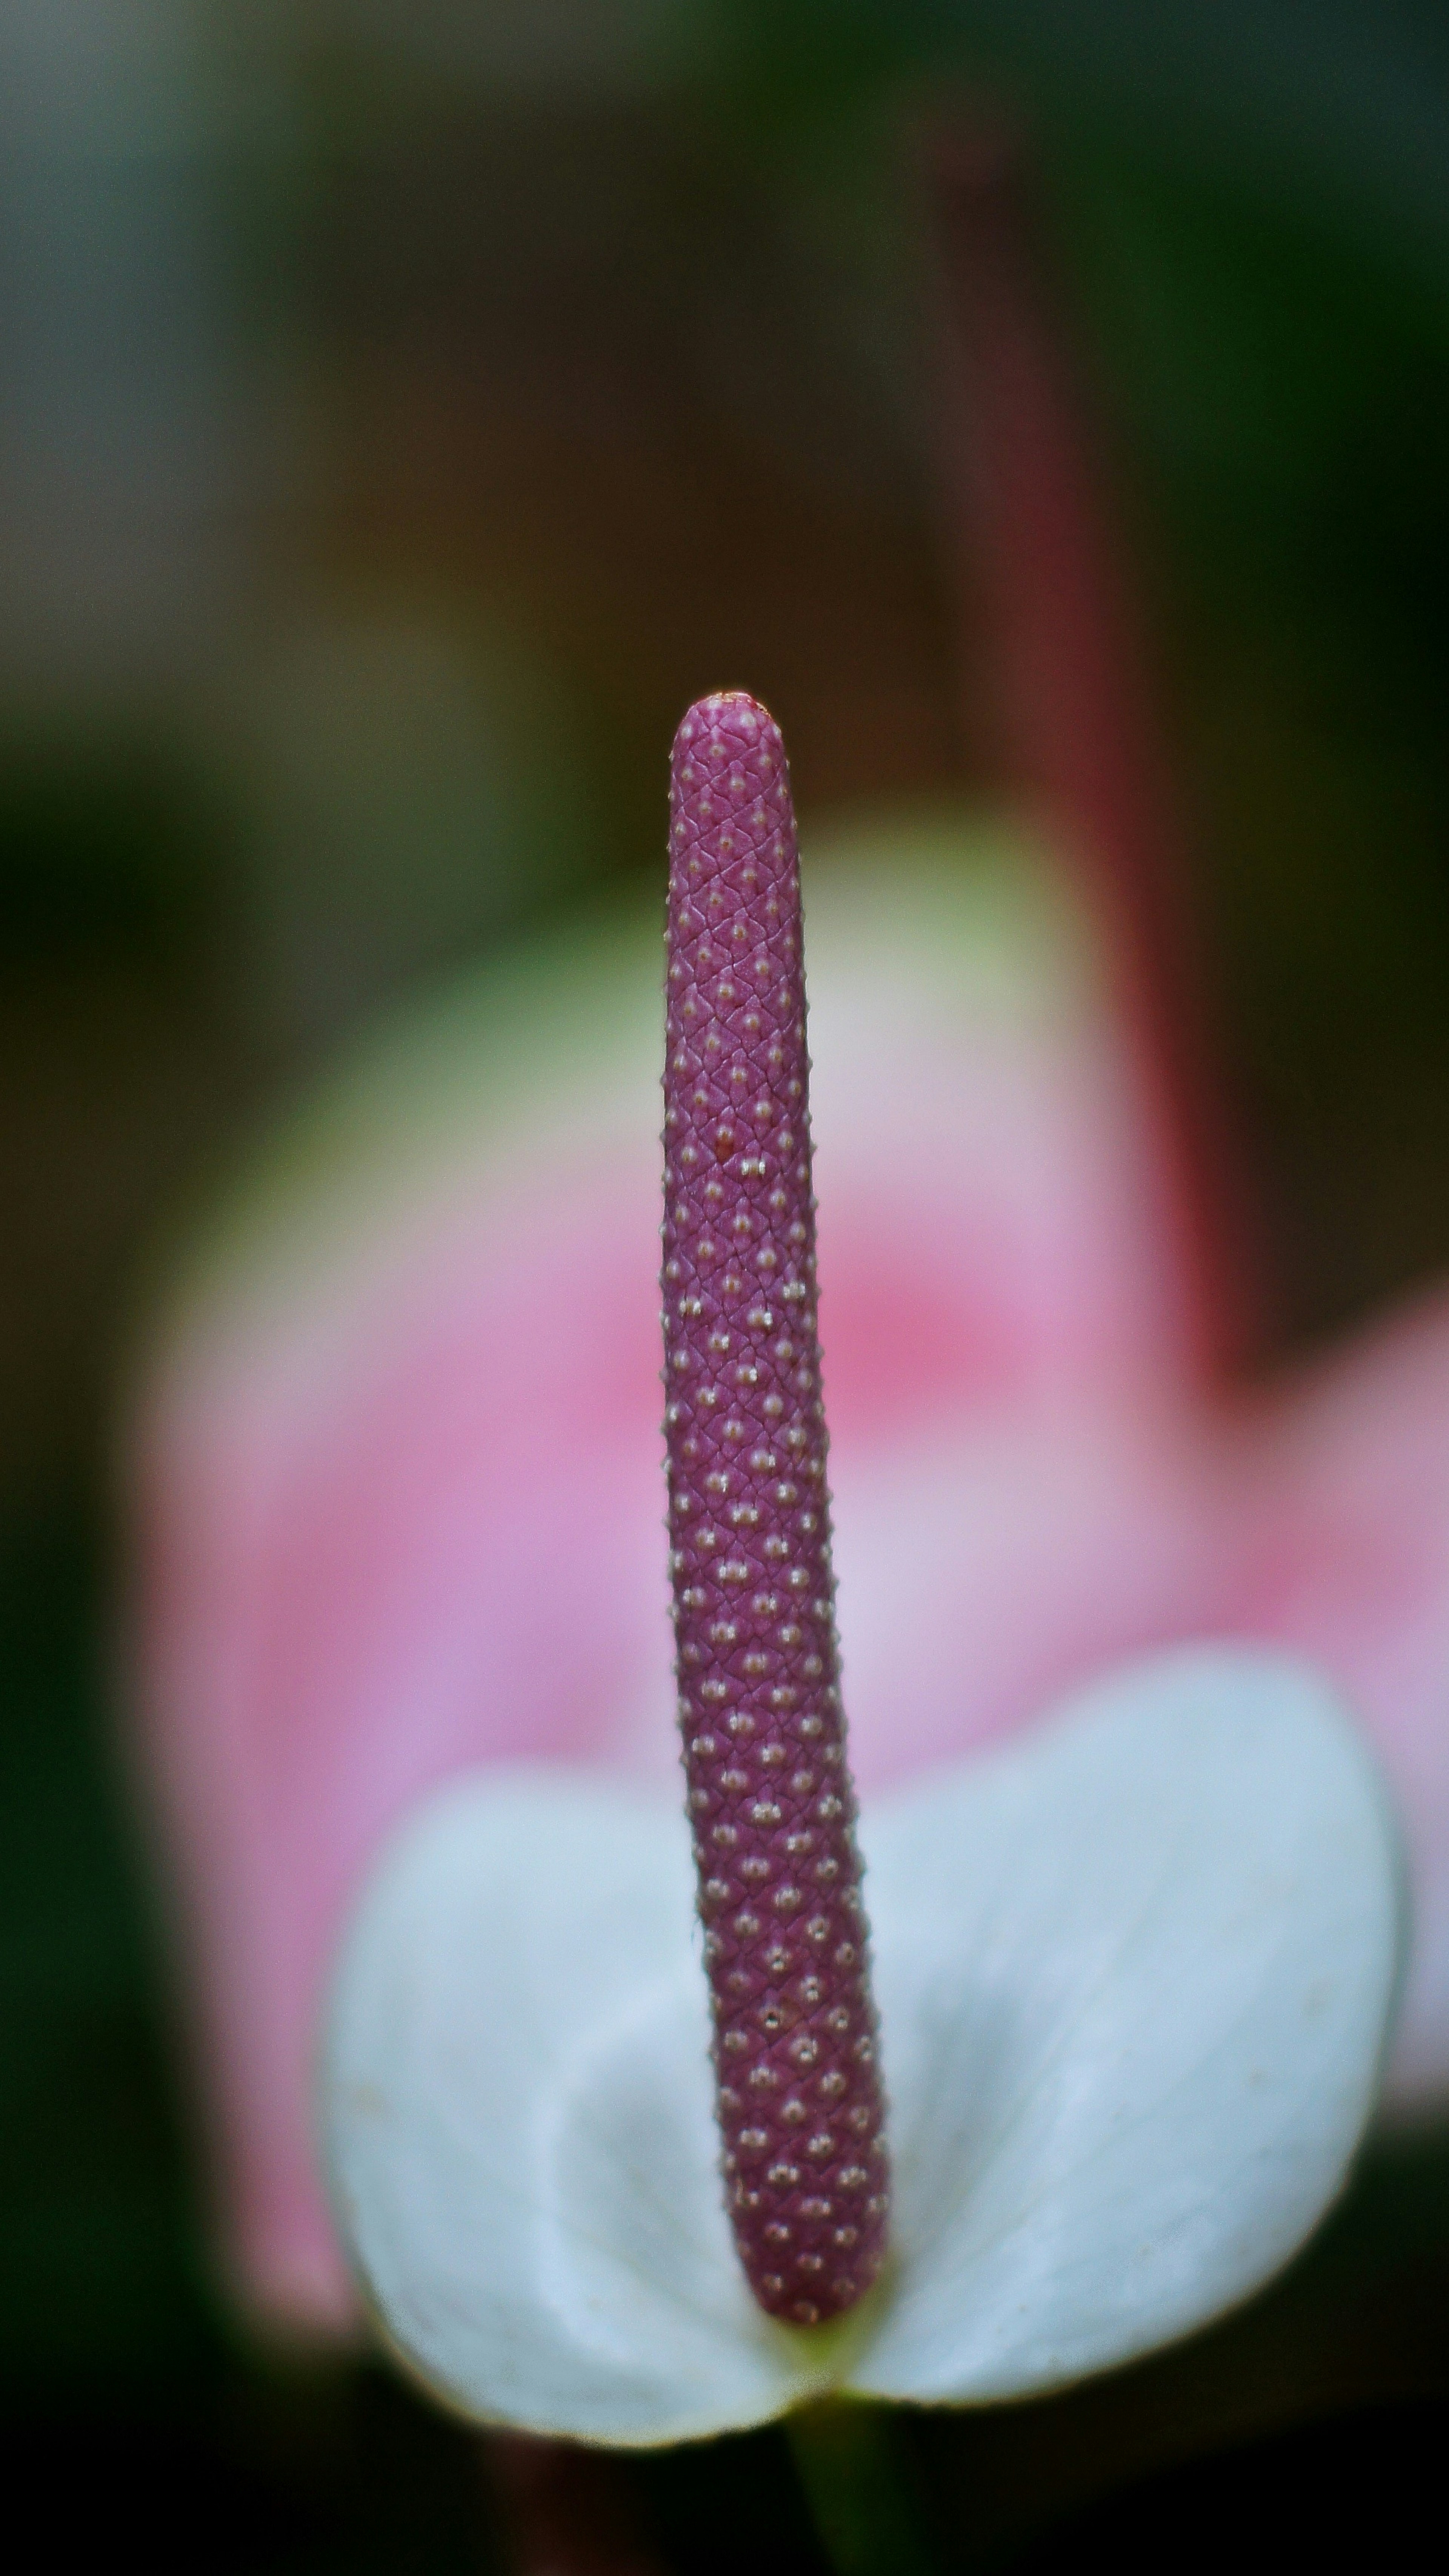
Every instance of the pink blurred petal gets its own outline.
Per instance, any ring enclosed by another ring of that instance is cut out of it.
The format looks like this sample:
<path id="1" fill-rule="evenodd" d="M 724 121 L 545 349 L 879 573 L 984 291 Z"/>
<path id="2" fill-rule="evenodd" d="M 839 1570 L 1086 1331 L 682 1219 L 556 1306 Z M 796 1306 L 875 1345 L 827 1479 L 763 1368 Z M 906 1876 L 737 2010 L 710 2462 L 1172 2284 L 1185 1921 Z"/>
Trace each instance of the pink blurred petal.
<path id="1" fill-rule="evenodd" d="M 1387 1324 L 1284 1398 L 1263 1433 L 1260 1499 L 1249 1515 L 1243 1626 L 1301 1647 L 1340 1679 L 1368 1726 L 1397 1795 L 1407 1834 L 1415 1919 L 1408 1981 L 1389 2073 L 1389 2105 L 1419 2115 L 1449 2104 L 1449 1302 L 1442 1296 Z"/>
<path id="2" fill-rule="evenodd" d="M 1138 1408 L 1104 1401 L 956 1417 L 932 1437 L 884 1451 L 840 1455 L 835 1476 L 838 1577 L 853 1764 L 865 1792 L 992 1739 L 1039 1715 L 1057 1695 L 1113 1660 L 1177 1639 L 1230 1629 L 1237 1555 L 1227 1457 L 1187 1408 Z"/>

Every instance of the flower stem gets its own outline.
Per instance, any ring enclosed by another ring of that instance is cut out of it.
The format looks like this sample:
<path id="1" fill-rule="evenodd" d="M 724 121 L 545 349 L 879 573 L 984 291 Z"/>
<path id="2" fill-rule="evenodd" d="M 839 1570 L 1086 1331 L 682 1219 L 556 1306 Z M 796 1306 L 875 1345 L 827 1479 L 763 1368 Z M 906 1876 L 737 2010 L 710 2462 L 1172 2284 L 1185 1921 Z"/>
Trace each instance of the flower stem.
<path id="1" fill-rule="evenodd" d="M 931 2538 L 919 2486 L 904 2448 L 898 2418 L 889 2407 L 848 2400 L 826 2400 L 789 2416 L 786 2429 L 795 2466 L 823 2547 L 836 2576 L 938 2576 L 940 2558 Z"/>
<path id="2" fill-rule="evenodd" d="M 671 1532 L 679 1704 L 713 2008 L 718 2105 L 728 2201 L 742 2263 L 758 2301 L 783 2321 L 812 2325 L 848 2310 L 875 2278 L 885 2245 L 887 2166 L 834 1623 L 824 1413 L 821 1397 L 798 860 L 784 744 L 770 715 L 743 692 L 702 700 L 681 722 L 672 762 L 665 1133 L 664 1310 Z"/>
<path id="3" fill-rule="evenodd" d="M 1190 917 L 1185 849 L 1160 743 L 1141 641 L 1104 512 L 1080 395 L 1052 295 L 1023 153 L 1011 132 L 987 122 L 944 139 L 935 161 L 935 198 L 945 294 L 945 495 L 963 587 L 984 595 L 1000 722 L 1013 783 L 1040 804 L 1086 885 L 1092 914 L 1104 924 L 1108 964 L 1155 1122 L 1186 1293 L 1188 1344 L 1205 1376 L 1243 1360 L 1255 1321 L 1241 1188 Z"/>
<path id="4" fill-rule="evenodd" d="M 496 2431 L 482 2439 L 484 2472 L 504 2525 L 504 2539 L 511 2576 L 664 2576 L 664 2561 L 644 2527 L 644 2517 L 627 2460 L 581 2444 Z"/>

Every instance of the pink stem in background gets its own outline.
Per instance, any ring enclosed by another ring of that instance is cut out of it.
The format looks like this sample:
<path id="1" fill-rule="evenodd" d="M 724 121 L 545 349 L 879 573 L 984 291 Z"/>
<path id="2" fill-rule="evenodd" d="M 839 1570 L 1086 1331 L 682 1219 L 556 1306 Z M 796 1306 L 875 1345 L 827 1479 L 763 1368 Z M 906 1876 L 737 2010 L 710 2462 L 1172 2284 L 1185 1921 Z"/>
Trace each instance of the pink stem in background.
<path id="1" fill-rule="evenodd" d="M 1119 573 L 1084 417 L 1019 149 L 1008 133 L 989 126 L 947 138 L 934 153 L 934 191 L 946 294 L 944 480 L 964 589 L 985 595 L 987 634 L 978 667 L 989 671 L 1013 782 L 1043 807 L 1070 862 L 1084 871 L 1092 916 L 1103 922 L 1116 1002 L 1143 1063 L 1189 1295 L 1191 1343 L 1204 1376 L 1214 1376 L 1247 1358 L 1255 1324 L 1241 1190 L 1190 919 L 1184 847 L 1161 751 L 1137 620 Z"/>
<path id="2" fill-rule="evenodd" d="M 644 2530 L 628 2464 L 599 2449 L 520 2434 L 493 2432 L 484 2439 L 485 2473 L 503 2522 L 507 2562 L 514 2576 L 664 2576 L 663 2563 Z"/>
<path id="3" fill-rule="evenodd" d="M 672 760 L 665 1136 L 664 1313 L 672 1555 L 679 1700 L 714 2022 L 718 2104 L 730 2214 L 749 2284 L 768 2312 L 810 2324 L 850 2308 L 879 2270 L 886 2228 L 886 2166 L 834 1624 L 824 1413 L 821 1401 L 800 901 L 795 830 L 783 744 L 769 713 L 741 692 L 701 700 L 679 727 Z"/>

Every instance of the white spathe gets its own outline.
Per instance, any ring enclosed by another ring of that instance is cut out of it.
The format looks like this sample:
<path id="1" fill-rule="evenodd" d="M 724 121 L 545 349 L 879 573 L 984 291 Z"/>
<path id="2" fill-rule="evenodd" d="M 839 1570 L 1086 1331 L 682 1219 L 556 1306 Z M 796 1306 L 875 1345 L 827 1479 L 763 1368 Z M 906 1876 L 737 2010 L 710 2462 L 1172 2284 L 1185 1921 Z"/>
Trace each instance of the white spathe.
<path id="1" fill-rule="evenodd" d="M 385 2333 L 402 2361 L 441 2398 L 474 2418 L 618 2444 L 655 2444 L 753 2424 L 827 2389 L 955 2404 L 1046 2390 L 1177 2337 L 1241 2300 L 1294 2253 L 1338 2190 L 1373 2106 L 1401 1959 L 1401 1877 L 1395 1828 L 1372 1760 L 1329 1687 L 1302 1664 L 1252 1649 L 1177 1650 L 1109 1676 L 1007 1750 L 918 1782 L 862 1820 L 894 2173 L 892 2257 L 885 2279 L 851 2319 L 814 2332 L 778 2328 L 755 2307 L 736 2259 L 724 2210 L 687 1830 L 673 1809 L 593 1774 L 472 1774 L 428 1802 L 395 1838 L 362 1897 L 335 1984 L 323 2082 L 325 2131 L 338 2222 Z"/>

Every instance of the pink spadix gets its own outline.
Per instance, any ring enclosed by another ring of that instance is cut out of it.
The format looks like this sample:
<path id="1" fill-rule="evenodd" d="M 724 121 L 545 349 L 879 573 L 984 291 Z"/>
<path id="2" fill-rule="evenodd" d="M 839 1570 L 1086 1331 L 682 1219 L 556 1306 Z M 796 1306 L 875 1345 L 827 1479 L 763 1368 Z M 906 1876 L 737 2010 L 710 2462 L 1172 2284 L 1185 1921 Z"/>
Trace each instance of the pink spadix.
<path id="1" fill-rule="evenodd" d="M 834 1619 L 824 1410 L 821 1392 L 798 859 L 787 767 L 779 727 L 748 694 L 730 691 L 699 701 L 681 723 L 672 754 L 665 1133 L 664 1311 L 671 1540 L 679 1702 L 713 2013 L 717 2097 L 728 2202 L 741 2260 L 759 2303 L 782 2320 L 811 2324 L 848 2310 L 876 2276 L 885 2246 L 888 2174 Z"/>

